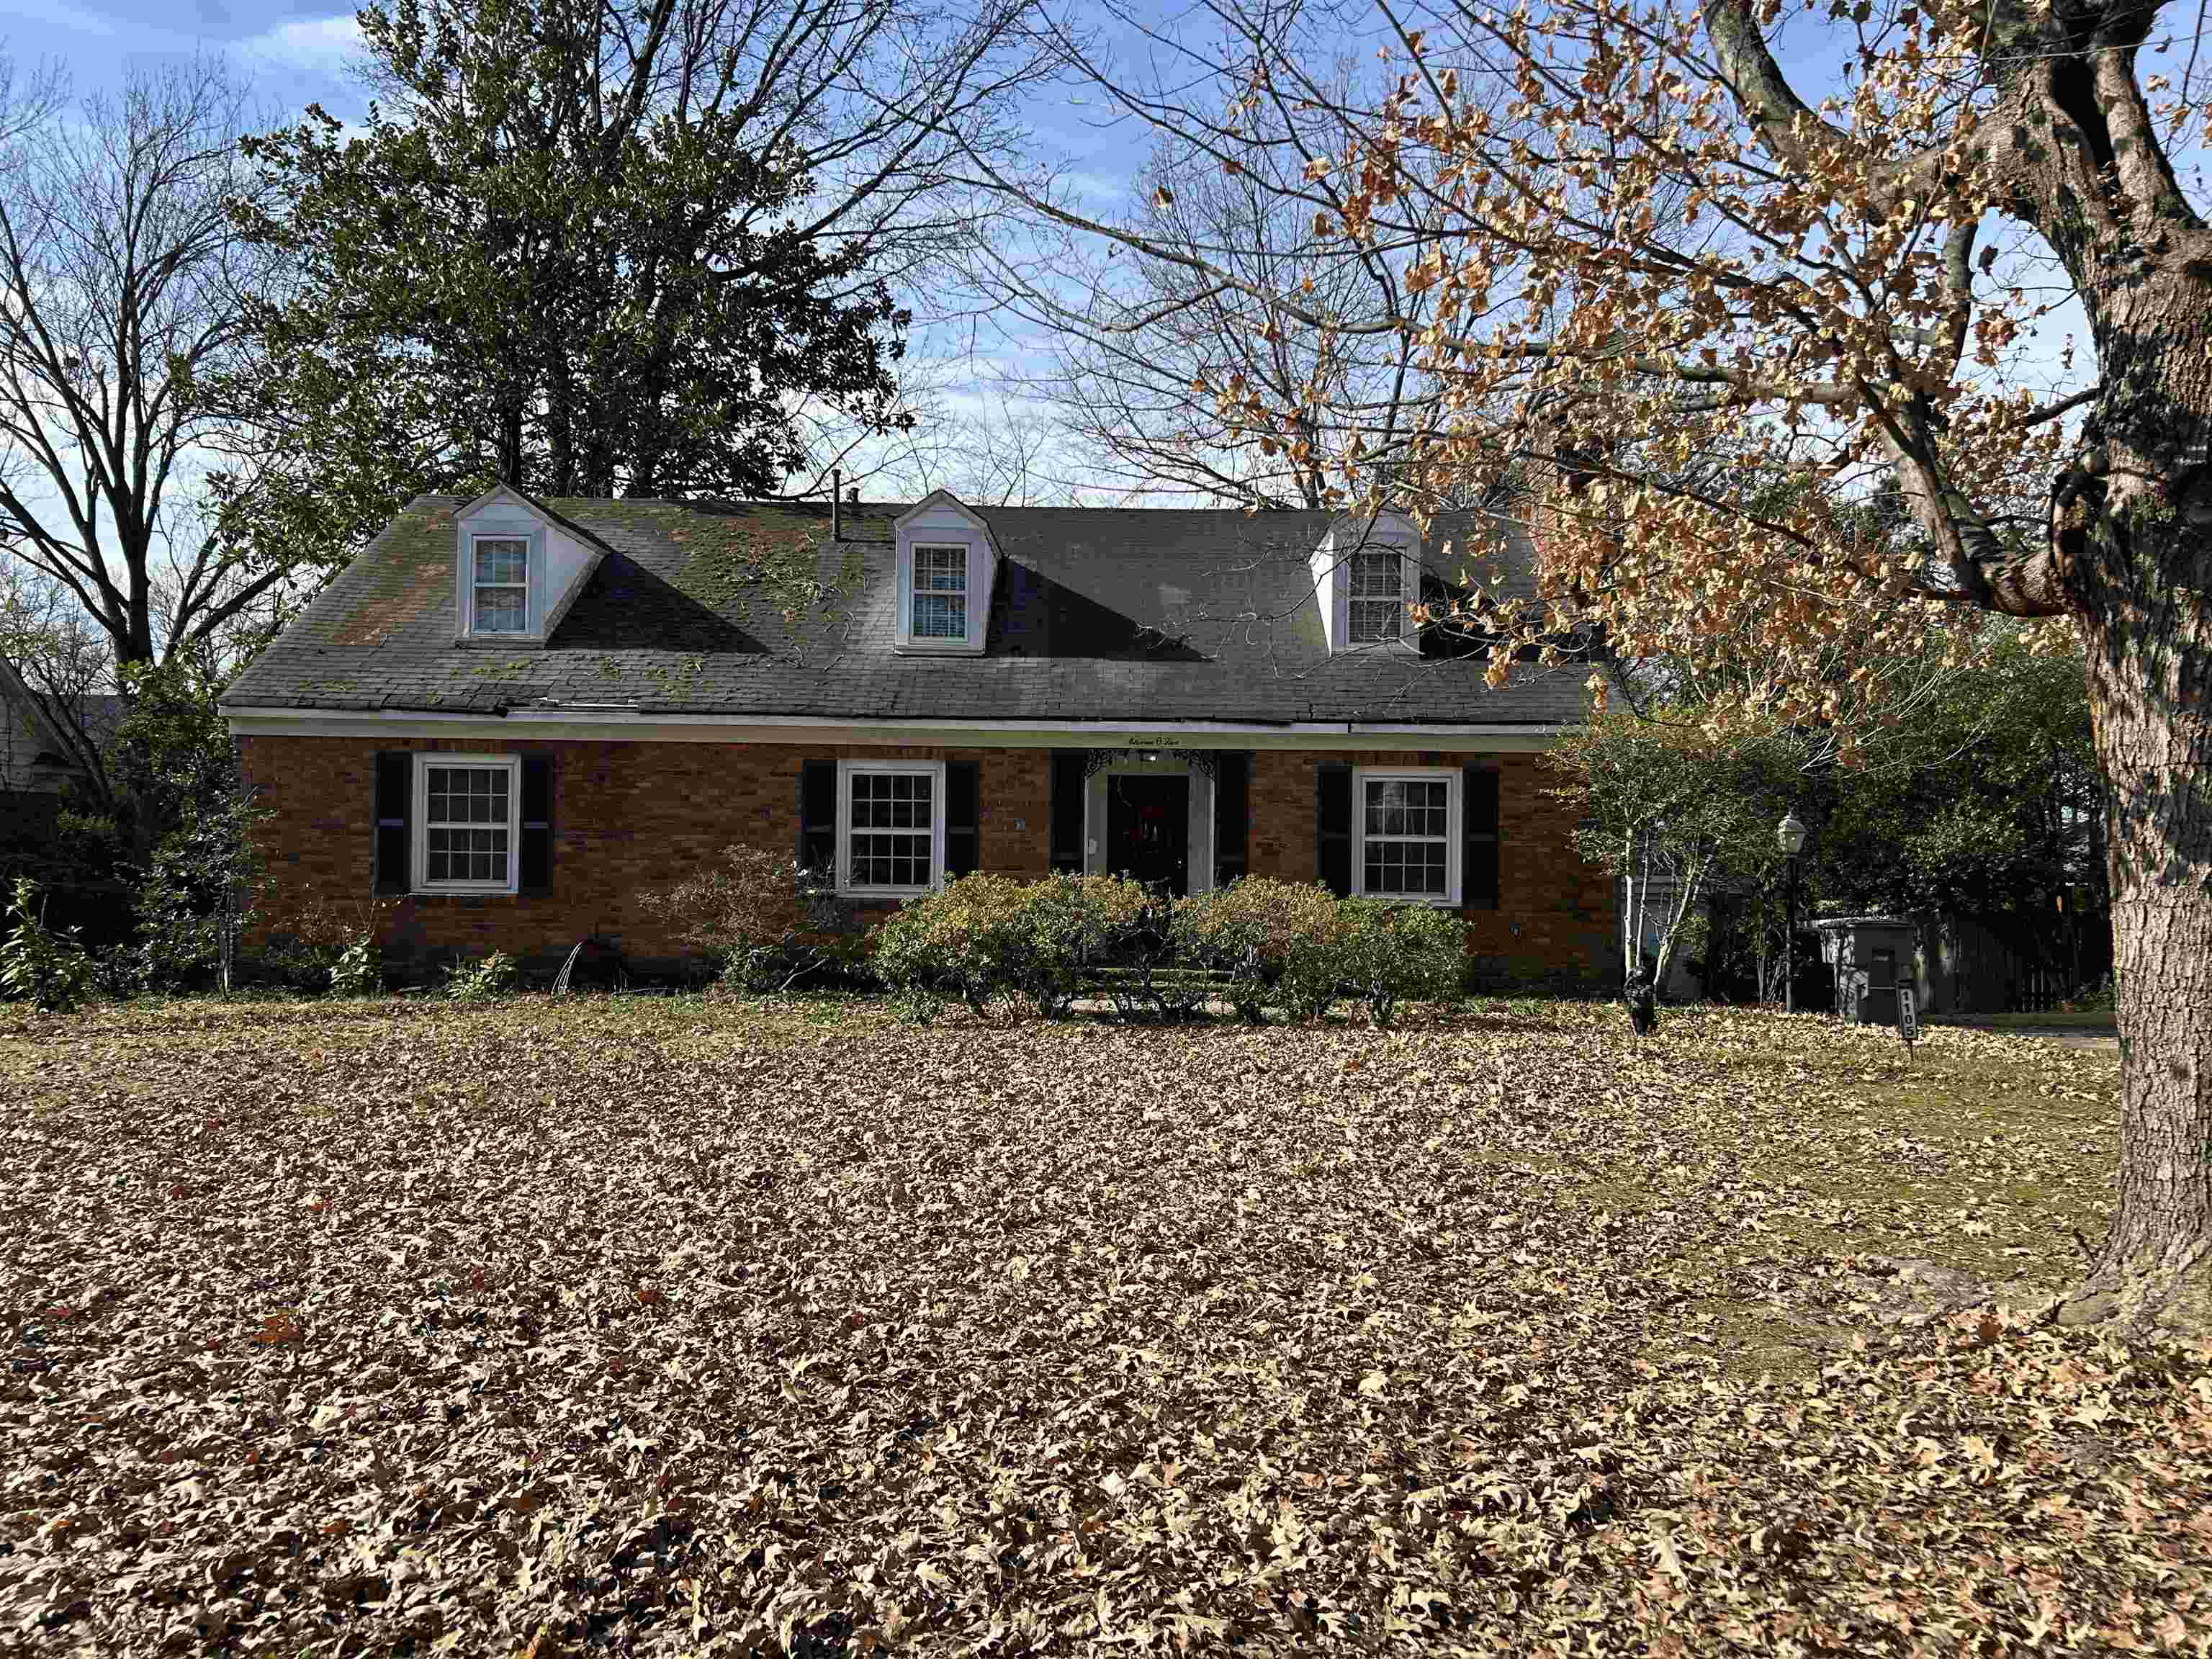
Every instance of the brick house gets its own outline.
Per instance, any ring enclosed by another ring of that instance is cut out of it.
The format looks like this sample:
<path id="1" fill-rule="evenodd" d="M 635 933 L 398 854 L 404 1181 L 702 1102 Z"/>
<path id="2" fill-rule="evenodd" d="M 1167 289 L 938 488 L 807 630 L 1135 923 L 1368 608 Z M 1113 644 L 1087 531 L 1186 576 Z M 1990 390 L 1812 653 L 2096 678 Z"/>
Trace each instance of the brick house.
<path id="1" fill-rule="evenodd" d="M 1611 884 L 1572 853 L 1562 811 L 1544 794 L 1539 754 L 1584 705 L 1580 672 L 1531 672 L 1493 690 L 1470 643 L 1411 623 L 1411 601 L 1443 597 L 1447 546 L 1504 535 L 1504 580 L 1526 583 L 1526 546 L 1502 520 L 1440 520 L 1425 546 L 1411 521 L 1217 510 L 972 508 L 941 492 L 914 505 L 538 501 L 503 487 L 474 501 L 416 499 L 233 684 L 223 703 L 264 805 L 277 897 L 382 893 L 395 900 L 386 954 L 403 965 L 502 949 L 527 961 L 552 961 L 589 936 L 645 964 L 677 954 L 636 902 L 734 841 L 795 851 L 860 903 L 890 905 L 975 867 L 1030 877 L 1060 868 L 1121 872 L 1196 893 L 1249 872 L 1453 907 L 1470 923 L 1470 948 L 1500 980 L 1601 981 L 1613 954 Z"/>

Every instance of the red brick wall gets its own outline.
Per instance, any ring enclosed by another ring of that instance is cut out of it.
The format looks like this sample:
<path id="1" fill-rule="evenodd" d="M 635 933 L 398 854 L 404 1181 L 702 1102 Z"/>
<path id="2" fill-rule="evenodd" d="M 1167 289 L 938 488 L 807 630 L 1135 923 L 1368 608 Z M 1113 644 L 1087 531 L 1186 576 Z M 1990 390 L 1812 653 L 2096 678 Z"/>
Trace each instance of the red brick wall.
<path id="1" fill-rule="evenodd" d="M 1493 757 L 1499 769 L 1499 907 L 1496 911 L 1463 910 L 1479 977 L 1489 981 L 1601 984 L 1618 952 L 1612 941 L 1617 917 L 1612 881 L 1603 872 L 1583 862 L 1569 842 L 1573 814 L 1547 795 L 1552 782 L 1538 754 L 1509 753 Z M 1470 757 L 1456 754 L 1395 751 L 1260 751 L 1255 753 L 1251 786 L 1251 872 L 1303 882 L 1316 879 L 1315 768 L 1323 761 L 1367 766 L 1464 764 Z"/>
<path id="2" fill-rule="evenodd" d="M 810 758 L 903 757 L 973 761 L 978 763 L 981 867 L 1025 877 L 1047 871 L 1050 751 L 1043 749 L 951 749 L 648 743 L 416 741 L 255 736 L 241 739 L 246 775 L 273 815 L 266 833 L 277 915 L 312 892 L 338 900 L 368 895 L 372 879 L 374 757 L 382 748 L 553 754 L 553 891 L 545 896 L 411 896 L 398 900 L 386 923 L 387 954 L 398 963 L 501 949 L 529 961 L 559 957 L 586 936 L 607 939 L 634 959 L 649 960 L 678 955 L 678 945 L 641 913 L 637 893 L 672 881 L 733 841 L 782 851 L 794 848 L 800 763 Z M 1468 914 L 1473 949 L 1498 978 L 1579 978 L 1606 961 L 1613 908 L 1609 882 L 1577 860 L 1566 841 L 1568 817 L 1546 797 L 1537 756 L 1501 755 L 1501 908 Z M 1360 764 L 1407 763 L 1409 755 L 1261 751 L 1253 757 L 1249 854 L 1252 872 L 1305 881 L 1315 878 L 1315 766 L 1324 758 Z"/>

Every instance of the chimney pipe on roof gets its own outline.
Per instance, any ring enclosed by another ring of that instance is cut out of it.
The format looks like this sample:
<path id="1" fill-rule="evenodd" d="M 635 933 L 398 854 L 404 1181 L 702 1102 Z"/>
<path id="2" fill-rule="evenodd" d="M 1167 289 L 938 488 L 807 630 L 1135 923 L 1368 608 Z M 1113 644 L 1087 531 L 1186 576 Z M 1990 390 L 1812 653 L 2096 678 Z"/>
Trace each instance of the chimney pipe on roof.
<path id="1" fill-rule="evenodd" d="M 842 469 L 833 467 L 830 479 L 831 537 L 833 543 L 842 542 Z"/>

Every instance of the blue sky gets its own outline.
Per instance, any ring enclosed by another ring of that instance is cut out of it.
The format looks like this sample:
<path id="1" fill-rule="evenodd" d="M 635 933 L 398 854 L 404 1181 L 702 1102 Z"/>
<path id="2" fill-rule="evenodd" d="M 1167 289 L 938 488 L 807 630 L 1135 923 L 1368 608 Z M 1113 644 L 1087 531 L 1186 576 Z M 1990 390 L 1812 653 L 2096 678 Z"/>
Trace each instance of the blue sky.
<path id="1" fill-rule="evenodd" d="M 357 35 L 352 9 L 267 0 L 0 0 L 0 47 L 22 69 L 44 60 L 63 64 L 80 94 L 114 83 L 129 68 L 210 51 L 229 55 L 252 76 L 258 125 L 277 125 L 295 118 L 309 102 L 319 102 L 342 119 L 359 114 L 364 98 L 346 69 Z M 1121 204 L 1127 179 L 1144 161 L 1151 139 L 1131 122 L 1109 123 L 1110 110 L 1096 91 L 1077 100 L 1063 87 L 1039 97 L 1027 114 L 1042 147 L 1069 167 L 1089 208 L 1109 216 Z M 945 405 L 971 415 L 1008 414 L 1006 401 L 992 385 L 993 369 L 1036 357 L 1034 343 L 985 329 L 940 331 L 940 338 L 915 340 L 918 357 L 937 357 Z M 1800 20 L 1783 30 L 1778 44 L 1793 79 L 1808 97 L 1817 98 L 1838 85 L 1834 49 L 1847 37 L 1824 22 Z M 1121 66 L 1139 70 L 1165 65 L 1151 43 L 1125 38 L 1118 43 Z M 2080 321 L 2070 307 L 2039 330 L 2039 356 Z M 1190 0 L 1153 0 L 1163 20 L 1184 11 Z M 2175 156 L 2187 179 L 2201 162 L 2201 153 L 2190 149 Z M 1194 40 L 1212 43 L 1216 35 L 1198 13 Z M 1372 42 L 1346 42 L 1346 50 L 1364 54 Z"/>
<path id="2" fill-rule="evenodd" d="M 79 91 L 113 83 L 133 63 L 150 64 L 208 50 L 233 54 L 252 68 L 258 89 L 277 110 L 297 110 L 311 101 L 325 100 L 336 112 L 359 102 L 342 69 L 355 33 L 351 9 L 190 0 L 0 0 L 0 41 L 20 65 L 52 59 L 66 64 Z"/>

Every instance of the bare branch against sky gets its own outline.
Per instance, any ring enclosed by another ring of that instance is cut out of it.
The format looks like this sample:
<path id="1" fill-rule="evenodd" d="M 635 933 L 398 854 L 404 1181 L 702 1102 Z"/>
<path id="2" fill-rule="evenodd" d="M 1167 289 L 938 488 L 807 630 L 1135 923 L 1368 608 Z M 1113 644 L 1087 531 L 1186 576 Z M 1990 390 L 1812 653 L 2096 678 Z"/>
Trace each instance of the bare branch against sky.
<path id="1" fill-rule="evenodd" d="M 252 282 L 225 205 L 247 183 L 234 143 L 246 112 L 245 83 L 221 59 L 204 58 L 131 74 L 118 88 L 72 100 L 60 79 L 0 74 L 0 550 L 71 594 L 108 637 L 118 662 L 149 661 L 208 646 L 283 580 L 276 573 L 251 574 L 202 533 L 190 478 L 200 446 L 226 436 L 193 399 L 195 381 L 228 362 L 240 347 L 238 294 Z"/>

